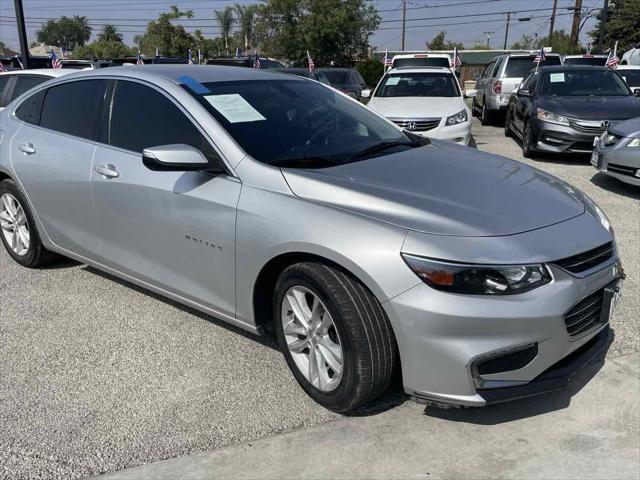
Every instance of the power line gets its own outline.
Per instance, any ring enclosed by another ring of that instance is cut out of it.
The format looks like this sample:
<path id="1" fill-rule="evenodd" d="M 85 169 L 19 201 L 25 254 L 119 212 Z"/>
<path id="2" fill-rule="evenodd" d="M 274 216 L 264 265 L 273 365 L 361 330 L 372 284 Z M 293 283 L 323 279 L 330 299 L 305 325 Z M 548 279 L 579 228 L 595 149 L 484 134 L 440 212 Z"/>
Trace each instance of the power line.
<path id="1" fill-rule="evenodd" d="M 471 1 L 460 2 L 447 4 L 429 5 L 411 7 L 407 7 L 406 10 L 432 9 L 434 8 L 451 7 L 460 6 L 474 4 L 493 3 L 507 0 L 473 0 Z M 380 13 L 398 11 L 402 10 L 402 7 L 392 9 L 384 9 L 376 10 Z"/>
<path id="2" fill-rule="evenodd" d="M 463 14 L 443 16 L 433 17 L 425 17 L 419 18 L 407 19 L 407 21 L 417 21 L 439 19 L 447 19 L 469 17 L 487 16 L 494 15 L 505 15 L 509 13 L 513 14 L 520 13 L 524 13 L 544 11 L 549 11 L 553 8 L 540 8 L 536 9 L 515 10 L 495 12 L 477 13 Z M 402 21 L 403 20 L 382 20 L 381 23 L 390 23 Z M 572 7 L 561 7 L 567 9 Z"/>

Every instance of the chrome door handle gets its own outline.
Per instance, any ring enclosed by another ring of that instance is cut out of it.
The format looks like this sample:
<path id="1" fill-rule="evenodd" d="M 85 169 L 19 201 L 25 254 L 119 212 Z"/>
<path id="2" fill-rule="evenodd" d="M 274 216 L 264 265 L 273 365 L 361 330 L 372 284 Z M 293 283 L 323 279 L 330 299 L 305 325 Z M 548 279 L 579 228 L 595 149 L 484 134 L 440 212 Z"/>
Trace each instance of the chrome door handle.
<path id="1" fill-rule="evenodd" d="M 36 153 L 36 150 L 32 143 L 27 143 L 23 144 L 20 144 L 18 149 L 27 155 L 30 155 Z"/>
<path id="2" fill-rule="evenodd" d="M 118 171 L 116 170 L 115 166 L 111 165 L 112 164 L 108 164 L 106 165 L 100 165 L 95 167 L 96 172 L 104 177 L 109 178 L 117 178 L 119 175 Z"/>

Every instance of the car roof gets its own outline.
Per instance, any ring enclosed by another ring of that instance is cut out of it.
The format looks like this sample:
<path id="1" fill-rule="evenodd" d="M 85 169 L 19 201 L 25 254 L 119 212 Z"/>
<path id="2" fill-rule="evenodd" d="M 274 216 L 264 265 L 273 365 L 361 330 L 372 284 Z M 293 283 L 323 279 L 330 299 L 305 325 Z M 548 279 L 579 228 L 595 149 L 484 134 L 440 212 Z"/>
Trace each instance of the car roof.
<path id="1" fill-rule="evenodd" d="M 540 66 L 538 71 L 549 72 L 561 72 L 577 70 L 610 70 L 609 68 L 604 66 L 584 65 L 554 65 L 550 66 Z"/>
<path id="2" fill-rule="evenodd" d="M 617 68 L 619 70 L 640 70 L 640 65 L 618 65 Z"/>
<path id="3" fill-rule="evenodd" d="M 575 55 L 565 55 L 564 58 L 607 58 L 607 55 L 597 54 L 579 54 Z"/>
<path id="4" fill-rule="evenodd" d="M 437 58 L 449 58 L 450 60 L 450 55 L 446 53 L 414 53 L 412 54 L 398 54 L 393 56 L 393 60 L 397 59 L 414 58 L 430 58 L 428 57 Z"/>
<path id="5" fill-rule="evenodd" d="M 188 77 L 193 80 L 200 83 L 258 80 L 283 80 L 283 75 L 274 73 L 269 73 L 268 69 L 239 68 L 234 66 L 210 65 L 166 64 L 155 64 L 140 66 L 134 65 L 119 67 L 112 67 L 105 69 L 88 70 L 78 71 L 72 74 L 74 78 L 88 78 L 94 76 L 101 76 L 133 78 L 151 81 L 161 78 L 167 79 L 179 84 L 183 83 L 179 77 Z M 304 81 L 295 77 L 286 77 L 292 81 Z"/>
<path id="6" fill-rule="evenodd" d="M 449 68 L 442 66 L 408 66 L 406 67 L 397 67 L 392 69 L 387 72 L 387 74 L 398 73 L 425 73 L 448 73 L 453 74 Z"/>
<path id="7" fill-rule="evenodd" d="M 78 71 L 69 69 L 66 70 L 62 69 L 22 69 L 20 70 L 12 70 L 5 72 L 0 73 L 0 75 L 36 75 L 47 76 L 52 78 L 64 76 Z"/>
<path id="8" fill-rule="evenodd" d="M 344 72 L 351 71 L 357 71 L 356 69 L 352 68 L 330 68 L 326 67 L 328 68 L 321 68 L 316 70 L 325 71 L 340 71 Z"/>

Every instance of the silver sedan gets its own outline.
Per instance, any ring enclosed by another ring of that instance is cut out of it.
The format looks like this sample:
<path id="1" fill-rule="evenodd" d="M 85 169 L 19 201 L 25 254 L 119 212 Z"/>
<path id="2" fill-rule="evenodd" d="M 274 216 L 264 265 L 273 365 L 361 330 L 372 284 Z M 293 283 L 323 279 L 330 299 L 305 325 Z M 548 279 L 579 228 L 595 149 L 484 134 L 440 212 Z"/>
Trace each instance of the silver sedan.
<path id="1" fill-rule="evenodd" d="M 623 275 L 611 227 L 604 213 L 585 195 L 556 178 L 512 160 L 410 134 L 341 93 L 311 80 L 249 69 L 171 65 L 122 68 L 76 73 L 42 84 L 14 101 L 0 116 L 0 238 L 12 258 L 25 267 L 40 267 L 63 254 L 258 334 L 275 335 L 291 371 L 304 390 L 319 403 L 336 411 L 349 411 L 383 394 L 395 376 L 401 374 L 405 392 L 426 402 L 478 406 L 548 391 L 565 385 L 571 374 L 600 352 L 607 340 L 609 318 L 621 291 Z"/>
<path id="2" fill-rule="evenodd" d="M 611 126 L 604 132 L 596 143 L 591 159 L 592 165 L 606 175 L 611 176 L 631 185 L 640 186 L 640 117 L 639 117 Z"/>

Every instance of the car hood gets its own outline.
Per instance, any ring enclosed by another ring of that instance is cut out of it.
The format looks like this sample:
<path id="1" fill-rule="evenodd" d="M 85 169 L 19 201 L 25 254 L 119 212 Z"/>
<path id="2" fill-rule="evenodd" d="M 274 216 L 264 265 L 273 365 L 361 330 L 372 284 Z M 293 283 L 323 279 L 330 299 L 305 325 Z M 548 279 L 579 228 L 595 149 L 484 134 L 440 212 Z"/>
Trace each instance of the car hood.
<path id="1" fill-rule="evenodd" d="M 640 138 L 640 116 L 633 119 L 618 123 L 608 129 L 610 133 L 625 137 L 629 137 Z"/>
<path id="2" fill-rule="evenodd" d="M 581 194 L 562 181 L 536 169 L 506 158 L 443 142 L 434 141 L 432 145 L 325 169 L 283 169 L 283 174 L 294 194 L 308 200 L 328 205 L 423 233 L 463 236 L 495 236 L 508 235 L 536 229 L 567 220 L 583 213 L 585 209 Z"/>
<path id="3" fill-rule="evenodd" d="M 373 97 L 369 103 L 368 107 L 386 117 L 391 118 L 422 118 L 443 117 L 455 114 L 465 108 L 464 103 L 461 97 Z"/>
<path id="4" fill-rule="evenodd" d="M 581 119 L 586 119 L 601 120 L 606 119 L 610 120 L 629 119 L 640 115 L 640 99 L 631 95 L 629 96 L 605 96 L 547 97 L 540 99 L 538 106 L 558 114 Z"/>

